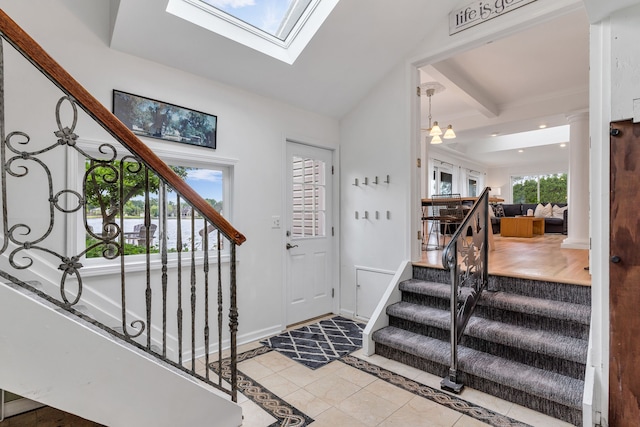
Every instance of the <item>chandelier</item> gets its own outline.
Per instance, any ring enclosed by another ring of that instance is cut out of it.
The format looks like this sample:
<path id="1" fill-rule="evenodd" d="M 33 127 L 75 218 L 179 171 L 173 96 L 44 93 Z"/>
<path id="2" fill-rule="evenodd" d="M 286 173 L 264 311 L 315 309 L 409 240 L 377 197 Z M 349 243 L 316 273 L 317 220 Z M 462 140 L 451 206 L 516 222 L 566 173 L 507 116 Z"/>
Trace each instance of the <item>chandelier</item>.
<path id="1" fill-rule="evenodd" d="M 456 137 L 455 133 L 450 123 L 444 133 L 444 135 L 437 121 L 434 121 L 432 126 L 431 101 L 431 97 L 436 93 L 444 90 L 444 86 L 436 82 L 430 82 L 422 85 L 428 98 L 429 108 L 428 118 L 429 124 L 429 128 L 425 130 L 429 132 L 429 137 L 432 137 L 430 144 L 438 144 L 442 143 L 442 138 L 447 139 L 452 139 Z"/>

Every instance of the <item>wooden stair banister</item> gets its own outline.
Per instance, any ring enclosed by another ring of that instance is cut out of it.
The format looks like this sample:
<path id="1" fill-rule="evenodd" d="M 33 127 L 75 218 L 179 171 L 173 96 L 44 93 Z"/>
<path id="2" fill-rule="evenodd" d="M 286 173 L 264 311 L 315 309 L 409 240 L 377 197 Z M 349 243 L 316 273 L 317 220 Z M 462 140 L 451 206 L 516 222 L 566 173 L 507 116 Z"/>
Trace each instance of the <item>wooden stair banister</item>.
<path id="1" fill-rule="evenodd" d="M 33 39 L 0 8 L 0 29 L 6 40 L 58 87 L 74 99 L 81 108 L 119 142 L 138 157 L 196 209 L 206 219 L 216 226 L 224 236 L 238 245 L 242 244 L 247 238 L 237 230 L 179 176 L 114 115 L 67 72 Z"/>

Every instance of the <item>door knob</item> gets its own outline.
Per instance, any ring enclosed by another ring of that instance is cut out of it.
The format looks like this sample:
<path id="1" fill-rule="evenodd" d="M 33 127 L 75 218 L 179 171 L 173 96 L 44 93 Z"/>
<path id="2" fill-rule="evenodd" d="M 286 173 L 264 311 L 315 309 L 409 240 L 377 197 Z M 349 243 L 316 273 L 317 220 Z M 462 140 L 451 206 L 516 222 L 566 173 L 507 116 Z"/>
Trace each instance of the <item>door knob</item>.
<path id="1" fill-rule="evenodd" d="M 621 258 L 618 256 L 615 255 L 610 258 L 610 259 L 612 263 L 616 263 L 616 264 L 621 262 Z"/>
<path id="2" fill-rule="evenodd" d="M 292 245 L 289 243 L 286 244 L 286 249 L 288 250 L 292 248 L 298 247 L 298 245 Z"/>

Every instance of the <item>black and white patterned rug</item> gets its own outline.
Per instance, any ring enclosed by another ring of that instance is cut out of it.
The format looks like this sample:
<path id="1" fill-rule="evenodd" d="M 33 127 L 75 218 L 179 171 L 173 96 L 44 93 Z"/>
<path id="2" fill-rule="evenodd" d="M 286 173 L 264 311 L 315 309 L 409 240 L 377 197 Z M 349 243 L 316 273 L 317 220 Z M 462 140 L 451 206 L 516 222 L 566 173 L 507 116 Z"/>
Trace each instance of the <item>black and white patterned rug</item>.
<path id="1" fill-rule="evenodd" d="M 279 335 L 260 341 L 260 343 L 271 348 L 288 357 L 312 369 L 316 369 L 353 352 L 362 347 L 362 333 L 365 325 L 342 317 L 338 316 L 283 333 Z"/>

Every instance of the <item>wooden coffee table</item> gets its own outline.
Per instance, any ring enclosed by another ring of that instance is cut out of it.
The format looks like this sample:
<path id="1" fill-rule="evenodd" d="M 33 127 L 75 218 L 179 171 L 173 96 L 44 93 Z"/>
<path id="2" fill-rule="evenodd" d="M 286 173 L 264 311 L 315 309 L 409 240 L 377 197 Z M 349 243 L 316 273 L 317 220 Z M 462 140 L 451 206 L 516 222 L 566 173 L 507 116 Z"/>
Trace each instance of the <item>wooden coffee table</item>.
<path id="1" fill-rule="evenodd" d="M 545 225 L 544 218 L 521 216 L 517 216 L 515 217 L 502 217 L 500 220 L 500 233 L 502 237 L 520 237 L 531 238 L 534 234 L 541 235 L 545 234 Z"/>

